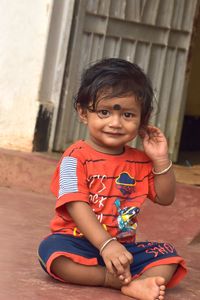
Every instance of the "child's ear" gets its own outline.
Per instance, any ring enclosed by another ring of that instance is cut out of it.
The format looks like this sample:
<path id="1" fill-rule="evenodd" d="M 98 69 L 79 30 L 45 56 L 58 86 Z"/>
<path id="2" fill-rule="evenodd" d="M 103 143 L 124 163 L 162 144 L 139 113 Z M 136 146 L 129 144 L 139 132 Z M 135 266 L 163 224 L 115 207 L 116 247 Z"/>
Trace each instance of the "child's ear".
<path id="1" fill-rule="evenodd" d="M 87 124 L 87 110 L 83 108 L 80 107 L 80 105 L 77 106 L 77 110 L 79 117 L 80 121 L 84 124 Z"/>
<path id="2" fill-rule="evenodd" d="M 139 137 L 143 139 L 146 133 L 146 125 L 142 125 L 142 127 L 141 125 L 138 131 L 138 133 Z"/>

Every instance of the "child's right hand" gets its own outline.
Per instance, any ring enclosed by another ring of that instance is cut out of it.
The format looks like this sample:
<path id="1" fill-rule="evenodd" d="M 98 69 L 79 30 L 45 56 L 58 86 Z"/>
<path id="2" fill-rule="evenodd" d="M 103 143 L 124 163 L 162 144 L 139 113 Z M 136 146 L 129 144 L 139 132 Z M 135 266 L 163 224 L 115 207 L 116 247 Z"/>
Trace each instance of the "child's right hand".
<path id="1" fill-rule="evenodd" d="M 111 274 L 115 275 L 121 280 L 123 284 L 127 284 L 131 281 L 130 264 L 132 263 L 133 259 L 133 257 L 131 253 L 127 251 L 125 247 L 120 243 L 117 241 L 113 241 L 107 245 L 102 252 L 102 257 L 105 263 L 107 269 Z"/>

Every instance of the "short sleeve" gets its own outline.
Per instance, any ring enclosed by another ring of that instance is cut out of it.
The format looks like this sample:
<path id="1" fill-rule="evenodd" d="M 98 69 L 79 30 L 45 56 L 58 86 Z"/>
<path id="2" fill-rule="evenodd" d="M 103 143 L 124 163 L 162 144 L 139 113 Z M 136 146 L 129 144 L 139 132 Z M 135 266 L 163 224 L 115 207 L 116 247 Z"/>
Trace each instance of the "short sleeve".
<path id="1" fill-rule="evenodd" d="M 79 158 L 71 156 L 64 156 L 60 162 L 55 173 L 52 181 L 51 188 L 53 192 L 57 197 L 56 206 L 56 210 L 58 214 L 66 217 L 68 216 L 67 211 L 65 205 L 70 202 L 77 201 L 89 202 L 89 194 L 87 184 L 86 172 L 83 164 Z"/>

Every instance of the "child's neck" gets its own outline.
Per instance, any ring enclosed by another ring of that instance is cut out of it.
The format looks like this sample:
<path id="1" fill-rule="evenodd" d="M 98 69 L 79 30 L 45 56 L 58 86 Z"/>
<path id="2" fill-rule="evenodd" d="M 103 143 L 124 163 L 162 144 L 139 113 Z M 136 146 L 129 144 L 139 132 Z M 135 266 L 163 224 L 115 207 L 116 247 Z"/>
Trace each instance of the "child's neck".
<path id="1" fill-rule="evenodd" d="M 92 141 L 88 139 L 84 141 L 89 145 L 95 150 L 102 153 L 110 155 L 119 155 L 124 153 L 125 146 L 123 145 L 119 148 L 118 149 L 109 147 L 104 147 L 95 143 Z"/>

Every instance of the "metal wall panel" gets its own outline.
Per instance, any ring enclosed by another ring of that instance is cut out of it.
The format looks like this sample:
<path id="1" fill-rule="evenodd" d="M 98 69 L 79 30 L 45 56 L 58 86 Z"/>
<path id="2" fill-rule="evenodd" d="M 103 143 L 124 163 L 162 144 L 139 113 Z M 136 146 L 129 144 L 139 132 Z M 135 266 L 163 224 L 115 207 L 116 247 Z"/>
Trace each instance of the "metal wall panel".
<path id="1" fill-rule="evenodd" d="M 77 14 L 75 17 L 78 21 L 75 25 L 76 29 L 73 35 L 71 51 L 67 64 L 64 86 L 54 145 L 54 150 L 62 151 L 71 143 L 80 138 L 86 138 L 87 132 L 85 128 L 78 121 L 76 115 L 73 111 L 72 97 L 79 85 L 80 75 L 85 67 L 90 63 L 95 61 L 103 57 L 120 57 L 136 63 L 148 74 L 152 81 L 155 90 L 157 111 L 153 113 L 151 122 L 161 128 L 165 133 L 169 141 L 169 150 L 172 158 L 175 160 L 178 147 L 177 142 L 179 138 L 177 135 L 180 119 L 181 106 L 183 105 L 183 92 L 188 53 L 190 45 L 194 17 L 199 4 L 198 0 L 167 0 L 169 1 L 158 0 L 77 0 Z M 135 140 L 132 145 L 139 146 L 139 141 Z"/>

